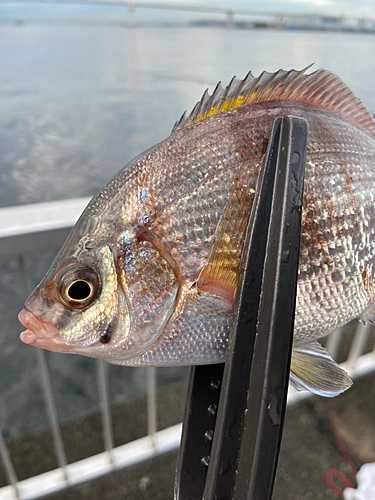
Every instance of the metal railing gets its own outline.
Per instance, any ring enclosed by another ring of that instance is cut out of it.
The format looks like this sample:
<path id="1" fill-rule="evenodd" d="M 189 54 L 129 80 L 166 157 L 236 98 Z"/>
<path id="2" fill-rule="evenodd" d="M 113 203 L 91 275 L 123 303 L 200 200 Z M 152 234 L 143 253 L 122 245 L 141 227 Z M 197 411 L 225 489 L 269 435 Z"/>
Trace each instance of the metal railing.
<path id="1" fill-rule="evenodd" d="M 147 368 L 147 435 L 129 443 L 115 447 L 108 395 L 108 365 L 101 360 L 96 363 L 100 410 L 102 421 L 104 448 L 105 451 L 74 463 L 68 464 L 64 448 L 44 351 L 37 348 L 36 353 L 47 416 L 52 433 L 54 450 L 58 465 L 57 469 L 20 481 L 18 479 L 0 426 L 0 455 L 9 485 L 0 489 L 0 500 L 31 499 L 66 488 L 148 459 L 157 455 L 176 449 L 179 445 L 181 433 L 181 423 L 160 431 L 157 430 L 157 376 L 157 368 Z M 43 249 L 53 250 L 59 248 L 88 200 L 86 198 L 6 208 L 0 209 L 0 260 L 17 257 L 19 270 L 25 283 L 30 286 L 23 258 L 28 252 Z M 375 369 L 375 349 L 363 355 L 372 326 L 359 323 L 352 340 L 346 361 L 341 364 L 353 377 L 367 373 Z M 334 358 L 337 355 L 342 336 L 342 330 L 338 330 L 328 337 L 327 348 Z M 288 396 L 288 405 L 309 396 L 309 392 L 298 392 L 290 388 Z"/>

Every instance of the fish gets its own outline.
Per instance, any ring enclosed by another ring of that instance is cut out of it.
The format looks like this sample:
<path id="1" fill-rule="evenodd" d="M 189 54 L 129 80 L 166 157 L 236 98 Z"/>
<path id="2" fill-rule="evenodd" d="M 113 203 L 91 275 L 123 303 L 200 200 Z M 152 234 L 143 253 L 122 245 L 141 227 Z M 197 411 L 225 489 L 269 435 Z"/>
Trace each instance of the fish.
<path id="1" fill-rule="evenodd" d="M 185 112 L 175 125 L 169 137 L 138 156 L 116 175 L 88 204 L 42 281 L 26 301 L 18 319 L 28 329 L 20 334 L 24 343 L 53 351 L 80 354 L 127 366 L 169 366 L 218 363 L 225 360 L 235 301 L 238 271 L 251 210 L 273 123 L 277 117 L 292 115 L 306 119 L 308 131 L 295 321 L 290 381 L 296 388 L 327 396 L 334 396 L 349 388 L 353 381 L 317 341 L 355 318 L 372 322 L 374 313 L 375 205 L 375 121 L 367 109 L 339 77 L 323 68 L 308 74 L 309 66 L 302 70 L 280 70 L 274 73 L 264 72 L 255 78 L 250 71 L 244 79 L 233 78 L 224 89 L 220 82 L 211 94 L 207 91 L 189 114 Z"/>

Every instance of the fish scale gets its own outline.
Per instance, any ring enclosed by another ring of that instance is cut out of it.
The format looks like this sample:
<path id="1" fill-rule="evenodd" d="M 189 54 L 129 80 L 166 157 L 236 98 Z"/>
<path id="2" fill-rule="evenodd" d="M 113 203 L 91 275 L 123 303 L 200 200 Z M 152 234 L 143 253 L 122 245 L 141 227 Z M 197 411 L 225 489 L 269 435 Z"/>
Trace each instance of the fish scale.
<path id="1" fill-rule="evenodd" d="M 218 84 L 211 97 L 207 91 L 190 114 L 183 114 L 168 138 L 139 156 L 108 183 L 89 204 L 44 279 L 26 302 L 19 318 L 28 329 L 20 335 L 26 343 L 53 350 L 73 352 L 104 359 L 117 364 L 137 366 L 152 365 L 159 366 L 211 363 L 224 361 L 235 299 L 238 269 L 246 230 L 273 122 L 277 117 L 292 115 L 305 118 L 308 125 L 307 148 L 294 340 L 291 367 L 291 382 L 298 388 L 329 396 L 338 394 L 352 385 L 350 379 L 315 341 L 355 318 L 372 319 L 375 297 L 374 281 L 375 265 L 375 121 L 350 90 L 337 76 L 322 69 L 308 75 L 305 70 L 262 73 L 257 79 L 249 73 L 243 81 L 233 79 L 225 90 Z M 112 272 L 116 268 L 118 304 L 106 318 L 106 276 Z M 86 281 L 85 293 L 75 299 L 68 295 L 74 280 Z M 89 323 L 92 310 L 100 310 L 103 317 L 100 331 Z M 71 334 L 70 324 L 84 325 L 82 331 Z M 103 247 L 111 258 L 104 262 L 99 257 Z"/>
<path id="2" fill-rule="evenodd" d="M 199 296 L 192 294 L 185 307 L 184 314 L 179 316 L 174 323 L 169 326 L 162 337 L 158 339 L 154 346 L 142 355 L 130 361 L 130 366 L 142 366 L 152 364 L 157 366 L 191 364 L 191 348 L 193 344 L 199 351 L 204 351 L 207 363 L 217 362 L 218 357 L 222 360 L 225 356 L 228 339 L 228 330 L 231 326 L 232 316 L 232 307 L 227 303 L 207 293 L 203 293 Z M 214 337 L 206 326 L 208 318 L 215 332 Z M 186 333 L 182 337 L 180 334 L 182 329 Z"/>
<path id="3" fill-rule="evenodd" d="M 230 187 L 238 174 L 238 169 L 225 173 L 225 184 L 222 176 L 217 176 L 216 179 L 211 180 L 209 189 L 211 192 L 207 202 L 207 183 L 202 184 L 187 196 L 179 200 L 159 214 L 155 221 L 150 227 L 150 231 L 165 241 L 174 257 L 178 260 L 179 265 L 184 271 L 184 275 L 191 279 L 195 278 L 206 262 L 212 246 L 214 235 L 222 213 L 228 201 L 229 188 L 223 192 L 223 184 Z M 182 218 L 178 215 L 182 213 L 187 214 Z M 202 213 L 206 214 L 203 222 Z"/>

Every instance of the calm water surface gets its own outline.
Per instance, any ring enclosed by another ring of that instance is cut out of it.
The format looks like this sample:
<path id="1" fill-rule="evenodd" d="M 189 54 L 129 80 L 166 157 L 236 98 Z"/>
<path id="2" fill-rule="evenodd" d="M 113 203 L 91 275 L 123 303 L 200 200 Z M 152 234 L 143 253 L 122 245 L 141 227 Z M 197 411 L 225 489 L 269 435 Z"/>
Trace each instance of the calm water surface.
<path id="1" fill-rule="evenodd" d="M 264 70 L 271 71 L 294 68 L 300 69 L 313 62 L 336 73 L 344 80 L 371 111 L 375 113 L 375 37 L 370 35 L 271 31 L 251 31 L 187 28 L 139 28 L 25 25 L 21 27 L 0 26 L 0 154 L 0 206 L 5 206 L 95 194 L 109 178 L 140 152 L 168 136 L 173 125 L 185 109 L 190 110 L 200 98 L 206 87 L 213 88 L 220 79 L 225 85 L 234 74 L 241 78 L 251 69 L 255 76 Z"/>

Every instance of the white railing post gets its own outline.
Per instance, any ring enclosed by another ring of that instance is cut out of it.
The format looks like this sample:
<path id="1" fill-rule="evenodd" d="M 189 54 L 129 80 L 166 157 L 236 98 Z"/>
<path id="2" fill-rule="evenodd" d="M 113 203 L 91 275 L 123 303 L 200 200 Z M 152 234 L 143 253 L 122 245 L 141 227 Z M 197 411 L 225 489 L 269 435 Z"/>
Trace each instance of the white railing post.
<path id="1" fill-rule="evenodd" d="M 339 328 L 329 335 L 327 341 L 326 348 L 329 353 L 335 361 L 337 359 L 338 351 L 340 344 L 342 336 L 342 328 Z"/>
<path id="2" fill-rule="evenodd" d="M 114 446 L 113 429 L 109 405 L 108 390 L 108 364 L 102 360 L 97 360 L 97 375 L 99 394 L 99 402 L 103 429 L 104 447 L 108 455 L 111 465 L 114 465 L 113 450 Z"/>
<path id="3" fill-rule="evenodd" d="M 148 367 L 147 370 L 147 430 L 148 434 L 151 438 L 154 446 L 155 446 L 155 435 L 157 431 L 157 419 L 156 396 L 156 367 Z"/>
<path id="4" fill-rule="evenodd" d="M 356 365 L 357 360 L 361 354 L 363 354 L 364 348 L 365 350 L 365 345 L 371 329 L 371 324 L 368 322 L 366 325 L 359 321 L 357 328 L 355 332 L 354 338 L 348 356 L 347 363 L 350 369 L 354 370 Z"/>
<path id="5" fill-rule="evenodd" d="M 17 485 L 18 481 L 8 450 L 3 437 L 2 431 L 0 429 L 0 455 L 4 466 L 5 472 L 9 485 L 11 485 L 13 492 L 15 498 L 19 498 L 19 493 Z"/>
<path id="6" fill-rule="evenodd" d="M 47 415 L 53 438 L 54 447 L 58 465 L 62 470 L 65 481 L 68 481 L 66 470 L 67 462 L 61 434 L 58 419 L 57 413 L 54 401 L 52 389 L 50 381 L 50 376 L 45 356 L 45 351 L 41 349 L 36 349 L 37 362 L 39 367 L 41 383 Z M 19 270 L 26 289 L 31 292 L 32 287 L 27 273 L 23 255 L 19 255 L 18 260 Z"/>
<path id="7" fill-rule="evenodd" d="M 41 349 L 36 349 L 37 356 L 41 377 L 41 383 L 43 391 L 47 414 L 52 433 L 55 452 L 58 464 L 58 466 L 62 469 L 65 481 L 69 482 L 66 471 L 67 462 L 59 425 L 58 418 L 53 396 L 48 369 L 45 357 L 45 351 Z"/>

